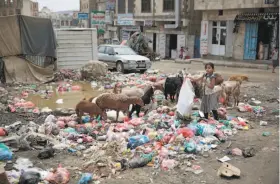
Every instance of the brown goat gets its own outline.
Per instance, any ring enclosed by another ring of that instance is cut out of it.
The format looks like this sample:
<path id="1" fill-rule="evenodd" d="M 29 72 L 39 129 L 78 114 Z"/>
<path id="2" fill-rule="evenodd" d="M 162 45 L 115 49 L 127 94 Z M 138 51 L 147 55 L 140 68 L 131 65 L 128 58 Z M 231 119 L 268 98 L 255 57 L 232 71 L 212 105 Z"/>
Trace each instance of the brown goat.
<path id="1" fill-rule="evenodd" d="M 75 110 L 78 117 L 81 123 L 82 123 L 82 121 L 81 117 L 82 117 L 84 113 L 88 113 L 91 118 L 93 118 L 96 114 L 96 116 L 100 116 L 99 115 L 106 119 L 107 117 L 106 113 L 99 108 L 94 102 L 93 104 L 90 100 L 86 100 L 85 97 L 83 100 L 79 102 L 76 106 L 76 108 Z"/>
<path id="2" fill-rule="evenodd" d="M 96 102 L 96 103 L 101 110 L 104 111 L 107 109 L 114 110 L 117 112 L 116 122 L 118 119 L 119 115 L 119 111 L 128 112 L 129 106 L 129 105 L 133 104 L 137 104 L 141 106 L 144 106 L 144 104 L 141 98 L 135 97 L 127 97 L 129 96 L 122 94 L 118 94 L 106 93 L 97 97 Z"/>

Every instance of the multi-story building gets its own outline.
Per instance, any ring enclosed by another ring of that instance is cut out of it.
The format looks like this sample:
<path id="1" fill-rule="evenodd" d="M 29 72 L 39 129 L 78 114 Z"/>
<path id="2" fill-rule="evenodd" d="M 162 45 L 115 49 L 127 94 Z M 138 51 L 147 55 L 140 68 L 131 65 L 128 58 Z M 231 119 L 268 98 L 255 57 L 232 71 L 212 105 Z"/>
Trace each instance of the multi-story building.
<path id="1" fill-rule="evenodd" d="M 248 0 L 244 1 L 224 0 L 195 0 L 194 10 L 202 12 L 200 49 L 201 53 L 204 58 L 226 59 L 245 60 L 266 60 L 270 59 L 270 54 L 274 47 L 279 45 L 279 0 Z"/>
<path id="2" fill-rule="evenodd" d="M 0 16 L 4 16 L 15 15 L 19 14 L 29 16 L 38 16 L 38 2 L 35 2 L 31 0 L 3 0 L 1 1 L 0 2 Z"/>
<path id="3" fill-rule="evenodd" d="M 142 31 L 153 42 L 149 45 L 163 58 L 178 58 L 182 47 L 185 49 L 185 56 L 190 57 L 190 58 L 199 56 L 199 36 L 200 32 L 201 12 L 194 12 L 194 0 L 116 0 L 115 23 L 119 28 L 120 39 L 123 40 L 128 39 L 131 34 L 136 31 Z"/>
<path id="4" fill-rule="evenodd" d="M 68 28 L 77 27 L 78 25 L 78 21 L 77 19 L 73 17 L 76 12 L 74 11 L 69 11 L 57 12 L 53 12 L 48 8 L 47 7 L 43 7 L 41 11 L 39 13 L 39 17 L 51 19 L 52 23 L 54 28 Z"/>

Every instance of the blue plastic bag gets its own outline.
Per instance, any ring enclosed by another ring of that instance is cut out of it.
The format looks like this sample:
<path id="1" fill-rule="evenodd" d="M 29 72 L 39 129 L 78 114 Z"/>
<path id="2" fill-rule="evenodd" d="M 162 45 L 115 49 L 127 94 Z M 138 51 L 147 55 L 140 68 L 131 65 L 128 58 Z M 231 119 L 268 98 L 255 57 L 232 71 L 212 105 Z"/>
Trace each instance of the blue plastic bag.
<path id="1" fill-rule="evenodd" d="M 88 173 L 83 173 L 81 178 L 78 183 L 79 184 L 89 184 L 92 180 L 92 174 Z"/>
<path id="2" fill-rule="evenodd" d="M 147 143 L 150 141 L 148 137 L 144 135 L 139 135 L 131 137 L 128 139 L 128 143 L 127 147 L 130 149 L 135 149 L 137 147 Z"/>
<path id="3" fill-rule="evenodd" d="M 13 153 L 10 151 L 9 147 L 7 147 L 4 143 L 0 143 L 0 161 L 12 160 Z"/>

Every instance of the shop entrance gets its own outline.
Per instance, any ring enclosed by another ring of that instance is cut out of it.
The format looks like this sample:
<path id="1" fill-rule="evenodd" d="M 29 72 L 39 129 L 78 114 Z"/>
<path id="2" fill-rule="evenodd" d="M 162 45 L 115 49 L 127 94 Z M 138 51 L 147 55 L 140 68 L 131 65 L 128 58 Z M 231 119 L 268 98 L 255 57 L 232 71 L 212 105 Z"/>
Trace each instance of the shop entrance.
<path id="1" fill-rule="evenodd" d="M 212 49 L 211 54 L 213 55 L 217 55 L 221 56 L 225 55 L 226 41 L 226 36 L 227 28 L 226 30 L 227 22 L 225 21 L 213 21 L 212 24 Z"/>

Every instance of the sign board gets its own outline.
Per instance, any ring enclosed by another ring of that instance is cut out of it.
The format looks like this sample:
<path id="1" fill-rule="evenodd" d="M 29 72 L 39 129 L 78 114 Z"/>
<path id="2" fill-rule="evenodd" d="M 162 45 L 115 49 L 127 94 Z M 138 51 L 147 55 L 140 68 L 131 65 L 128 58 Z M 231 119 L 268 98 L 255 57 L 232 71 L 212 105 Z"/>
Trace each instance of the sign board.
<path id="1" fill-rule="evenodd" d="M 200 45 L 200 51 L 201 55 L 207 55 L 208 53 L 208 28 L 209 24 L 208 26 L 208 21 L 202 21 L 201 24 L 201 30 Z"/>
<path id="2" fill-rule="evenodd" d="M 122 36 L 121 37 L 122 41 L 125 40 L 129 40 L 130 36 L 130 33 L 128 31 L 122 30 Z"/>
<path id="3" fill-rule="evenodd" d="M 116 0 L 107 0 L 106 5 L 106 10 L 110 10 L 114 11 L 115 10 Z"/>
<path id="4" fill-rule="evenodd" d="M 113 22 L 113 18 L 114 12 L 112 11 L 106 10 L 105 13 L 105 23 L 108 24 L 112 24 Z"/>
<path id="5" fill-rule="evenodd" d="M 132 32 L 140 31 L 140 26 L 123 26 L 122 29 L 123 30 L 127 31 Z"/>
<path id="6" fill-rule="evenodd" d="M 93 28 L 97 28 L 98 32 L 98 33 L 105 32 L 105 25 L 106 27 L 105 20 L 105 11 L 100 11 L 94 10 L 93 12 L 92 10 L 91 17 L 91 27 Z"/>
<path id="7" fill-rule="evenodd" d="M 149 26 L 149 27 L 153 26 L 153 21 L 151 20 L 145 20 L 144 22 L 144 26 Z"/>
<path id="8" fill-rule="evenodd" d="M 120 25 L 134 25 L 133 14 L 118 14 L 117 24 Z"/>
<path id="9" fill-rule="evenodd" d="M 89 16 L 88 17 L 88 13 L 78 13 L 78 19 L 81 20 L 88 20 Z"/>

